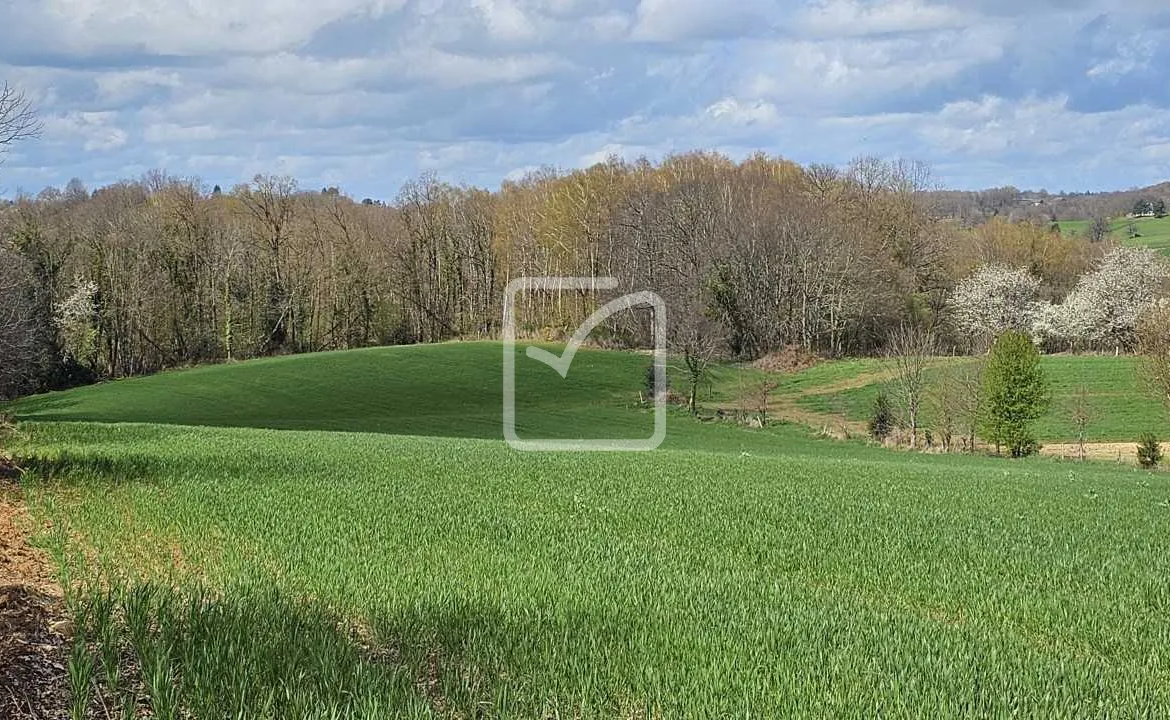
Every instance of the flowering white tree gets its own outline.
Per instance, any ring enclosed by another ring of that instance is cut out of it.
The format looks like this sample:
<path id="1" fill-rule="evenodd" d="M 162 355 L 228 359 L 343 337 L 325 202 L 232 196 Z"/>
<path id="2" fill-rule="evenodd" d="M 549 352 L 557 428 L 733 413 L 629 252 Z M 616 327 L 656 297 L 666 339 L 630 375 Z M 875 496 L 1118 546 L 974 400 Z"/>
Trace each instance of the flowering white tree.
<path id="1" fill-rule="evenodd" d="M 54 323 L 60 332 L 63 350 L 66 356 L 84 365 L 91 363 L 96 350 L 97 330 L 95 324 L 97 309 L 96 303 L 98 291 L 96 283 L 79 277 L 74 280 L 70 293 L 56 308 Z"/>
<path id="2" fill-rule="evenodd" d="M 1116 248 L 1101 259 L 1096 270 L 1083 276 L 1061 306 L 1061 332 L 1068 339 L 1118 349 L 1132 345 L 1139 319 L 1156 301 L 1166 280 L 1168 271 L 1165 259 L 1151 248 Z"/>
<path id="3" fill-rule="evenodd" d="M 1035 318 L 1041 306 L 1035 301 L 1042 281 L 1027 270 L 999 265 L 983 265 L 974 274 L 960 282 L 951 294 L 950 301 L 953 320 L 958 330 L 985 344 L 1005 330 L 1011 329 L 1026 332 L 1032 331 Z"/>
<path id="4" fill-rule="evenodd" d="M 1047 302 L 1037 302 L 1034 307 L 1031 335 L 1035 343 L 1042 346 L 1065 342 L 1070 338 L 1069 325 L 1066 309 L 1064 305 Z"/>

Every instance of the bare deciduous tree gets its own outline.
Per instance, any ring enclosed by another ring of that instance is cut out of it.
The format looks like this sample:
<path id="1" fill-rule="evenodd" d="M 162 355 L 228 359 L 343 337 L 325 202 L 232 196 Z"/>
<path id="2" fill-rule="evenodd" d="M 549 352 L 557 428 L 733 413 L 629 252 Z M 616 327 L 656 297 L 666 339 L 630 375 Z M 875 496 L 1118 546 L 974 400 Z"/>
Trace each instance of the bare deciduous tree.
<path id="1" fill-rule="evenodd" d="M 759 424 L 762 428 L 768 424 L 768 406 L 771 393 L 778 389 L 779 383 L 769 378 L 765 378 L 756 382 L 753 391 L 752 399 L 754 400 L 755 408 Z"/>
<path id="2" fill-rule="evenodd" d="M 32 377 L 41 359 L 44 338 L 39 330 L 43 307 L 38 303 L 36 282 L 27 264 L 19 255 L 0 246 L 0 398 L 15 392 Z M 6 83 L 0 89 L 0 155 L 17 142 L 34 137 L 39 133 L 40 126 L 31 102 L 21 91 Z"/>
<path id="3" fill-rule="evenodd" d="M 974 450 L 979 417 L 982 403 L 982 376 L 984 363 L 980 360 L 966 360 L 961 363 L 950 365 L 942 370 L 929 392 L 929 400 L 936 428 L 940 434 L 945 450 L 949 452 L 955 449 L 956 445 L 961 445 L 963 450 L 970 452 Z"/>
<path id="4" fill-rule="evenodd" d="M 17 142 L 38 136 L 41 127 L 32 104 L 25 94 L 6 82 L 0 89 L 0 153 Z"/>
<path id="5" fill-rule="evenodd" d="M 35 281 L 26 262 L 13 252 L 0 248 L 0 398 L 13 395 L 33 379 L 44 357 L 43 307 L 38 300 Z"/>
<path id="6" fill-rule="evenodd" d="M 927 370 L 937 350 L 937 338 L 932 330 L 909 324 L 902 324 L 889 336 L 888 353 L 895 368 L 895 395 L 901 405 L 910 433 L 910 448 L 917 448 L 920 414 L 927 386 Z"/>
<path id="7" fill-rule="evenodd" d="M 1150 391 L 1157 396 L 1166 408 L 1170 412 L 1170 305 L 1165 300 L 1146 310 L 1139 321 L 1137 331 L 1137 349 L 1142 358 L 1139 372 Z"/>
<path id="8" fill-rule="evenodd" d="M 1087 387 L 1081 384 L 1066 403 L 1065 411 L 1069 420 L 1077 434 L 1078 456 L 1080 461 L 1086 461 L 1086 446 L 1088 430 L 1096 417 L 1096 410 Z"/>
<path id="9" fill-rule="evenodd" d="M 926 404 L 933 419 L 932 428 L 937 434 L 944 453 L 953 452 L 956 436 L 959 432 L 960 399 L 957 384 L 949 371 L 944 371 L 936 382 L 932 383 L 927 391 Z"/>
<path id="10" fill-rule="evenodd" d="M 974 449 L 982 396 L 982 374 L 983 362 L 979 360 L 966 360 L 960 363 L 948 365 L 941 370 L 929 389 L 927 399 L 935 428 L 946 452 L 954 451 L 958 446 L 970 453 Z"/>
<path id="11" fill-rule="evenodd" d="M 1101 242 L 1109 237 L 1112 229 L 1110 221 L 1104 217 L 1098 216 L 1093 218 L 1087 230 L 1088 236 L 1091 242 L 1096 243 Z"/>

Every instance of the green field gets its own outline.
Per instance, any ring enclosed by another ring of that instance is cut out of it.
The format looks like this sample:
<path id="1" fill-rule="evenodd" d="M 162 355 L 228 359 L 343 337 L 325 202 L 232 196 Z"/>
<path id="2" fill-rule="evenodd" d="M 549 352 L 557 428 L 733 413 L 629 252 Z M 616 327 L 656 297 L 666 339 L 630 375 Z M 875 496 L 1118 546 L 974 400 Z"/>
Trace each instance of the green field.
<path id="1" fill-rule="evenodd" d="M 1036 423 L 1036 433 L 1041 442 L 1070 443 L 1077 439 L 1077 430 L 1073 422 L 1071 411 L 1075 396 L 1084 388 L 1092 416 L 1087 429 L 1087 441 L 1092 442 L 1136 442 L 1143 432 L 1153 432 L 1162 437 L 1170 437 L 1170 422 L 1163 406 L 1142 387 L 1136 359 L 1132 357 L 1090 356 L 1047 356 L 1042 359 L 1042 366 L 1050 383 L 1052 398 L 1049 412 Z M 862 422 L 867 420 L 879 391 L 894 392 L 892 382 L 876 374 L 874 381 L 861 387 L 821 394 L 814 383 L 795 399 L 798 405 L 817 412 L 843 414 L 851 421 Z M 929 407 L 924 410 L 924 426 L 929 427 L 933 419 Z M 881 363 L 872 365 L 873 372 L 880 373 Z"/>
<path id="2" fill-rule="evenodd" d="M 1164 218 L 1139 218 L 1132 220 L 1125 218 L 1111 220 L 1111 237 L 1123 245 L 1132 246 L 1147 246 L 1170 256 L 1170 217 Z M 1081 220 L 1079 221 L 1063 221 L 1059 223 L 1062 233 L 1071 234 L 1086 234 L 1091 221 Z M 1132 222 L 1139 233 L 1138 237 L 1129 237 L 1128 226 Z"/>
<path id="3" fill-rule="evenodd" d="M 27 399 L 12 408 L 24 421 L 17 451 L 36 476 L 28 486 L 38 517 L 55 521 L 40 541 L 59 554 L 70 579 L 99 578 L 104 584 L 74 596 L 95 660 L 96 683 L 147 696 L 158 717 L 589 717 L 1150 717 L 1170 709 L 1170 486 L 1162 476 L 1104 464 L 892 453 L 860 444 L 820 441 L 792 425 L 752 431 L 671 413 L 665 449 L 649 454 L 515 453 L 500 440 L 500 348 L 474 343 L 294 357 L 184 371 Z M 636 403 L 647 359 L 641 355 L 582 351 L 567 381 L 532 361 L 518 360 L 520 425 L 525 435 L 634 437 L 648 433 L 650 415 Z M 862 366 L 824 365 L 786 380 L 792 393 L 843 381 Z M 102 656 L 139 658 L 143 683 L 104 676 Z M 711 391 L 727 394 L 738 380 L 726 370 Z"/>

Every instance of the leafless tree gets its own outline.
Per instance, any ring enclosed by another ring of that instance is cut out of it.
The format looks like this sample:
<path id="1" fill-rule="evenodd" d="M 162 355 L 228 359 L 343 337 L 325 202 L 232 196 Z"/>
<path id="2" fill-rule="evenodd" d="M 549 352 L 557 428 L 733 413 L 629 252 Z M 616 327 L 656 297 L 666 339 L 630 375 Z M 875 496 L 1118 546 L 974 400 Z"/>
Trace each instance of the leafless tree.
<path id="1" fill-rule="evenodd" d="M 0 398 L 12 394 L 32 378 L 42 358 L 44 338 L 39 323 L 43 316 L 43 306 L 38 302 L 36 282 L 27 264 L 19 255 L 4 247 L 0 247 Z M 21 91 L 6 83 L 0 89 L 0 155 L 17 142 L 35 137 L 39 132 L 41 127 L 31 102 Z"/>
<path id="2" fill-rule="evenodd" d="M 16 254 L 0 247 L 0 398 L 12 396 L 34 378 L 44 359 L 45 343 L 43 305 L 39 302 L 35 280 L 26 262 Z"/>
<path id="3" fill-rule="evenodd" d="M 1094 243 L 1098 243 L 1108 238 L 1111 232 L 1111 223 L 1106 217 L 1099 216 L 1092 219 L 1087 231 L 1090 241 Z"/>
<path id="4" fill-rule="evenodd" d="M 928 389 L 925 403 L 933 419 L 932 429 L 936 432 L 944 452 L 948 453 L 953 452 L 956 436 L 959 432 L 961 398 L 959 385 L 948 368 L 942 372 L 936 382 L 931 383 Z"/>
<path id="5" fill-rule="evenodd" d="M 889 335 L 888 354 L 893 363 L 895 371 L 895 395 L 901 405 L 910 433 L 910 448 L 917 448 L 920 414 L 927 387 L 927 370 L 937 350 L 937 338 L 932 330 L 909 324 L 902 324 Z"/>
<path id="6" fill-rule="evenodd" d="M 700 387 L 708 380 L 712 365 L 718 357 L 722 342 L 717 324 L 700 311 L 695 312 L 692 305 L 681 305 L 676 301 L 670 308 L 668 327 L 668 341 L 673 351 L 680 355 L 683 361 L 688 382 L 688 406 L 692 414 L 698 414 L 698 395 Z"/>
<path id="7" fill-rule="evenodd" d="M 935 428 L 942 442 L 945 451 L 950 452 L 960 446 L 969 453 L 974 449 L 979 416 L 981 410 L 983 359 L 965 359 L 964 361 L 941 368 L 936 379 L 931 384 L 927 399 Z"/>
<path id="8" fill-rule="evenodd" d="M 1086 460 L 1086 446 L 1088 430 L 1096 417 L 1096 410 L 1087 387 L 1081 384 L 1066 403 L 1065 411 L 1069 421 L 1077 433 L 1078 456 L 1081 462 Z"/>
<path id="9" fill-rule="evenodd" d="M 963 435 L 966 452 L 975 453 L 978 426 L 983 407 L 983 387 L 985 359 L 980 358 L 963 363 L 952 375 L 957 389 L 956 417 L 958 428 Z"/>
<path id="10" fill-rule="evenodd" d="M 20 141 L 33 138 L 39 134 L 41 126 L 32 103 L 23 92 L 6 83 L 0 89 L 0 153 Z"/>
<path id="11" fill-rule="evenodd" d="M 766 426 L 768 422 L 768 405 L 771 394 L 779 387 L 779 383 L 769 378 L 765 378 L 756 382 L 754 389 L 753 398 L 757 415 L 761 427 Z"/>
<path id="12" fill-rule="evenodd" d="M 1142 359 L 1139 368 L 1142 379 L 1150 390 L 1170 412 L 1170 305 L 1164 301 L 1145 312 L 1139 321 L 1137 332 L 1137 349 Z"/>
<path id="13" fill-rule="evenodd" d="M 239 188 L 237 194 L 255 224 L 258 243 L 267 250 L 269 259 L 268 296 L 266 319 L 270 329 L 263 341 L 266 349 L 277 349 L 296 342 L 297 319 L 295 314 L 298 307 L 296 290 L 291 277 L 291 228 L 297 208 L 297 183 L 292 177 L 256 175 L 251 185 Z"/>
<path id="14" fill-rule="evenodd" d="M 689 382 L 688 405 L 693 415 L 698 413 L 697 397 L 700 385 L 706 380 L 712 363 L 725 345 L 724 327 L 712 314 L 709 281 L 713 268 L 727 247 L 725 234 L 727 211 L 725 187 L 700 155 L 674 158 L 667 169 L 675 183 L 657 209 L 659 213 L 657 228 L 661 241 L 667 249 L 659 258 L 660 290 L 668 306 L 667 338 L 673 352 L 682 357 Z"/>

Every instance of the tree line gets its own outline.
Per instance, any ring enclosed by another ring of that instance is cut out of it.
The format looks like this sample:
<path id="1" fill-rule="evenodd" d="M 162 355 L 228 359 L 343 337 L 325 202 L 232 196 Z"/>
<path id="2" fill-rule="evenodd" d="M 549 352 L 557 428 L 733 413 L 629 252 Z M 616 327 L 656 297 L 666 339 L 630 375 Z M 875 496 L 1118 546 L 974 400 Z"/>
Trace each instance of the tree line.
<path id="1" fill-rule="evenodd" d="M 612 160 L 584 170 L 539 170 L 494 191 L 446 183 L 431 175 L 409 181 L 391 203 L 358 202 L 335 189 L 304 190 L 290 177 L 262 175 L 227 191 L 157 172 L 90 191 L 77 181 L 0 207 L 0 292 L 21 347 L 10 346 L 0 391 L 9 394 L 99 377 L 122 377 L 188 364 L 280 354 L 499 335 L 503 287 L 520 276 L 617 276 L 623 292 L 654 289 L 668 301 L 671 340 L 679 354 L 699 362 L 712 357 L 751 359 L 794 345 L 827 357 L 881 353 L 892 329 L 906 323 L 938 329 L 941 347 L 962 350 L 969 335 L 948 320 L 948 299 L 954 286 L 988 263 L 1025 268 L 1038 280 L 1036 296 L 1058 302 L 1107 249 L 1080 237 L 1063 237 L 1045 224 L 993 220 L 971 230 L 941 216 L 932 204 L 928 173 L 922 165 L 863 158 L 844 168 L 796 163 L 759 154 L 738 163 L 715 153 L 693 152 L 656 162 Z M 604 297 L 548 295 L 525 297 L 517 314 L 527 336 L 557 338 L 570 334 Z M 617 345 L 637 345 L 646 340 L 647 322 L 617 317 L 601 333 Z"/>

